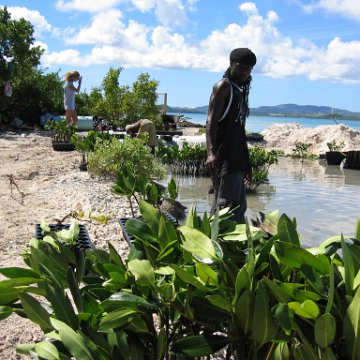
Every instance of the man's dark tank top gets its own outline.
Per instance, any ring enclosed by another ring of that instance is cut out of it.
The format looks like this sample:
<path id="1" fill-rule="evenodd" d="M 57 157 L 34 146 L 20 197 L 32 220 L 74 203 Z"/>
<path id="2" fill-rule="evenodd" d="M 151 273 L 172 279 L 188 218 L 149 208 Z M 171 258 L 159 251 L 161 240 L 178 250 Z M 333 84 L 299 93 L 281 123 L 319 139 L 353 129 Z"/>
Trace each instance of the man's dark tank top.
<path id="1" fill-rule="evenodd" d="M 228 80 L 230 86 L 232 86 L 232 99 L 227 99 L 226 104 L 223 110 L 223 114 L 226 110 L 229 102 L 231 100 L 230 108 L 224 118 L 218 122 L 218 131 L 216 148 L 216 152 L 219 163 L 219 175 L 220 177 L 230 173 L 249 170 L 251 167 L 245 129 L 245 109 L 243 103 L 243 92 L 234 84 Z"/>

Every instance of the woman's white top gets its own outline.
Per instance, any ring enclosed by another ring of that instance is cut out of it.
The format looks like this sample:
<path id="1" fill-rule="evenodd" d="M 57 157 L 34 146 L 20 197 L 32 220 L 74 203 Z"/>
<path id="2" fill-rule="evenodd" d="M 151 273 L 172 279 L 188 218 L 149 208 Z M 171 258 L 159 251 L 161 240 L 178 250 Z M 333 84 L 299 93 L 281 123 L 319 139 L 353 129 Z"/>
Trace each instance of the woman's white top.
<path id="1" fill-rule="evenodd" d="M 73 85 L 73 81 L 66 81 L 66 83 L 64 87 L 64 106 L 65 110 L 75 110 L 75 91 L 72 89 Z"/>

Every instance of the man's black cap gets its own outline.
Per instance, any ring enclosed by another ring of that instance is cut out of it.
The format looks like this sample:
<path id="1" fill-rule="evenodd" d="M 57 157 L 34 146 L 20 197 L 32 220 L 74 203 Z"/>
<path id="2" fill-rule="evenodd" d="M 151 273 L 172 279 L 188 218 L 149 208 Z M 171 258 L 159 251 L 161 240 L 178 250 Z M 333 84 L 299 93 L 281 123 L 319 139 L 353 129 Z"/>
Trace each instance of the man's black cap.
<path id="1" fill-rule="evenodd" d="M 246 48 L 237 48 L 233 50 L 232 50 L 230 54 L 230 63 L 237 62 L 239 63 L 248 65 L 253 67 L 256 63 L 257 60 L 255 55 L 250 49 Z"/>

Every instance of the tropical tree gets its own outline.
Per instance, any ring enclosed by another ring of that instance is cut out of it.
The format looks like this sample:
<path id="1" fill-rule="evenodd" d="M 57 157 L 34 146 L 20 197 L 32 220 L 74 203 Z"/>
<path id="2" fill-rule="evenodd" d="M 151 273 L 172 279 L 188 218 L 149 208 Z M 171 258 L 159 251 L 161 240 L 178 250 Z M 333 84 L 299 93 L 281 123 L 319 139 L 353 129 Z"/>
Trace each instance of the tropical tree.
<path id="1" fill-rule="evenodd" d="M 156 92 L 159 82 L 155 80 L 151 79 L 148 73 L 141 73 L 133 84 L 131 91 L 127 91 L 124 98 L 124 108 L 126 115 L 126 120 L 129 122 L 134 122 L 142 118 L 148 118 L 154 120 L 159 116 L 159 111 L 156 105 L 157 96 Z"/>
<path id="2" fill-rule="evenodd" d="M 105 76 L 100 87 L 96 87 L 91 90 L 89 97 L 89 109 L 91 113 L 105 118 L 114 125 L 122 127 L 127 124 L 138 120 L 141 118 L 148 118 L 154 121 L 159 116 L 156 104 L 157 97 L 156 92 L 159 81 L 150 78 L 149 74 L 145 73 L 141 73 L 131 87 L 127 85 L 120 85 L 119 78 L 123 68 L 111 68 Z"/>
<path id="3" fill-rule="evenodd" d="M 38 122 L 42 113 L 49 112 L 55 113 L 62 111 L 62 84 L 60 79 L 58 73 L 53 73 L 45 74 L 45 70 L 38 68 L 43 50 L 38 46 L 34 46 L 33 25 L 28 21 L 24 19 L 16 20 L 11 19 L 11 15 L 6 7 L 0 9 L 0 87 L 1 95 L 4 93 L 4 87 L 7 81 L 10 81 L 13 89 L 11 97 L 6 96 L 0 96 L 0 112 L 3 122 L 7 122 L 15 117 L 19 117 L 25 122 L 31 124 Z"/>

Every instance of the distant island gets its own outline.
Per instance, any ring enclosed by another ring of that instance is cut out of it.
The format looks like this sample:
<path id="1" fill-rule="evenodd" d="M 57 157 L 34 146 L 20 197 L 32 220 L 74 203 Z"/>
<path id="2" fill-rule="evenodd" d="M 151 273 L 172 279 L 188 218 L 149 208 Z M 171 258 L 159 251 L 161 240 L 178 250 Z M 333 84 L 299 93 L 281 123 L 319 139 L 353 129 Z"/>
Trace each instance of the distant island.
<path id="1" fill-rule="evenodd" d="M 289 104 L 280 104 L 282 105 L 270 106 L 262 106 L 255 108 L 250 108 L 250 114 L 253 116 L 261 116 L 284 117 L 312 118 L 337 119 L 360 120 L 360 113 L 348 111 L 348 110 L 339 109 L 326 106 L 305 105 Z M 206 114 L 208 110 L 208 105 L 194 108 L 181 107 L 175 107 L 167 106 L 167 112 L 176 113 L 202 113 Z"/>

